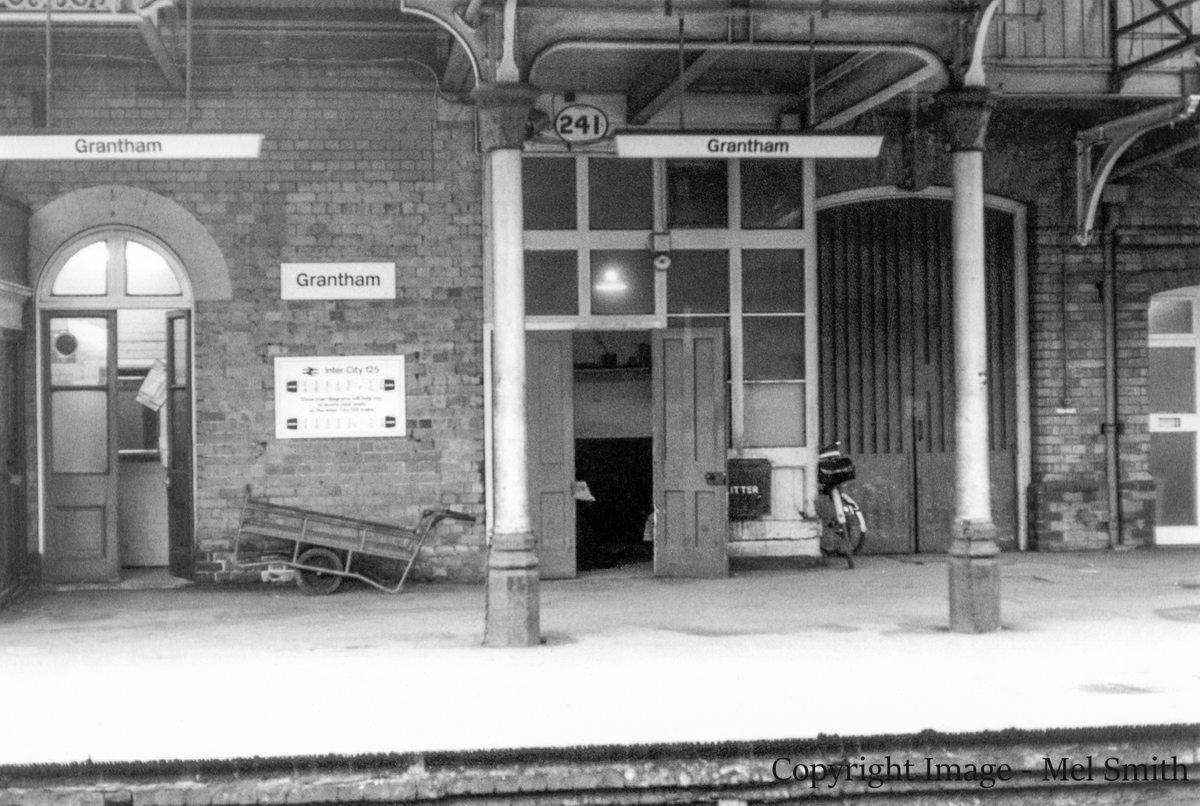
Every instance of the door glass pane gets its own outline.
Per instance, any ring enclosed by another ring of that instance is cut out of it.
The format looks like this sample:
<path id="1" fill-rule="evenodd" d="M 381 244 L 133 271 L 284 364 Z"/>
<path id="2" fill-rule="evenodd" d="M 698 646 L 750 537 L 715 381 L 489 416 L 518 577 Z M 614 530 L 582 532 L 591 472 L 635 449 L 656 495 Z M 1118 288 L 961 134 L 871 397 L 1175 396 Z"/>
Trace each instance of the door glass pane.
<path id="1" fill-rule="evenodd" d="M 576 251 L 527 251 L 525 255 L 525 294 L 527 315 L 576 315 L 578 311 L 578 286 L 577 255 Z"/>
<path id="2" fill-rule="evenodd" d="M 118 365 L 119 370 L 149 368 L 157 358 L 166 359 L 166 309 L 122 309 L 117 311 Z"/>
<path id="3" fill-rule="evenodd" d="M 599 250 L 591 252 L 591 297 L 592 315 L 611 315 L 654 314 L 654 271 L 650 254 L 645 250 Z"/>
<path id="4" fill-rule="evenodd" d="M 126 293 L 130 295 L 150 295 L 173 296 L 180 295 L 182 291 L 178 279 L 164 257 L 154 250 L 142 244 L 130 241 L 126 245 Z"/>
<path id="5" fill-rule="evenodd" d="M 743 250 L 742 257 L 743 309 L 746 313 L 798 313 L 804 310 L 803 250 Z"/>
<path id="6" fill-rule="evenodd" d="M 1151 413 L 1192 413 L 1196 411 L 1195 368 L 1195 349 L 1191 347 L 1151 347 L 1149 351 L 1149 404 Z"/>
<path id="7" fill-rule="evenodd" d="M 107 273 L 109 252 L 107 241 L 101 241 L 82 248 L 68 259 L 55 279 L 51 291 L 52 295 L 105 295 L 107 291 Z"/>
<path id="8" fill-rule="evenodd" d="M 804 319 L 798 316 L 779 317 L 746 317 L 743 321 L 743 364 L 745 381 L 804 379 Z"/>
<path id="9" fill-rule="evenodd" d="M 669 161 L 667 166 L 668 226 L 674 228 L 726 228 L 728 219 L 727 215 L 728 205 L 727 164 L 725 160 L 699 160 L 695 161 Z"/>
<path id="10" fill-rule="evenodd" d="M 1157 511 L 1157 525 L 1162 526 L 1196 526 L 1196 493 L 1195 432 L 1160 432 L 1151 434 L 1150 470 L 1156 485 Z"/>
<path id="11" fill-rule="evenodd" d="M 746 383 L 743 388 L 744 411 L 743 442 L 748 447 L 777 447 L 802 446 L 806 444 L 806 415 L 804 403 L 804 383 Z"/>
<path id="12" fill-rule="evenodd" d="M 571 158 L 533 158 L 522 160 L 524 229 L 529 230 L 571 230 L 576 228 L 576 197 L 575 160 Z"/>
<path id="13" fill-rule="evenodd" d="M 755 229 L 803 228 L 803 162 L 787 160 L 742 160 L 741 165 L 742 229 Z"/>
<path id="14" fill-rule="evenodd" d="M 51 393 L 52 470 L 56 473 L 106 473 L 108 469 L 108 396 L 107 390 L 56 390 Z"/>
<path id="15" fill-rule="evenodd" d="M 667 273 L 667 304 L 669 313 L 727 313 L 729 309 L 729 253 L 723 250 L 678 250 L 673 252 L 671 266 Z"/>
<path id="16" fill-rule="evenodd" d="M 1187 334 L 1193 332 L 1193 307 L 1191 299 L 1151 299 L 1149 310 L 1149 333 L 1154 334 Z"/>
<path id="17" fill-rule="evenodd" d="M 171 320 L 173 360 L 174 364 L 171 374 L 170 381 L 173 388 L 187 388 L 190 382 L 189 359 L 190 346 L 188 320 L 185 316 Z"/>
<path id="18" fill-rule="evenodd" d="M 614 159 L 594 158 L 588 160 L 589 176 L 589 227 L 594 230 L 649 230 L 653 228 L 653 184 L 652 161 L 647 159 Z"/>
<path id="19" fill-rule="evenodd" d="M 92 317 L 52 317 L 50 321 L 50 361 L 51 383 L 56 386 L 102 386 L 107 384 L 108 372 L 108 319 Z"/>

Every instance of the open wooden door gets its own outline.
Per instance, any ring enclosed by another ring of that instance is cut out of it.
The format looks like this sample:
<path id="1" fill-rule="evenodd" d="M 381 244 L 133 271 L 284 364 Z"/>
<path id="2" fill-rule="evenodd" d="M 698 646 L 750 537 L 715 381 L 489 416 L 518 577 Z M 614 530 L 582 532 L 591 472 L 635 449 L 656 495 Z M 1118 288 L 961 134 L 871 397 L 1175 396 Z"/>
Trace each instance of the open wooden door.
<path id="1" fill-rule="evenodd" d="M 118 457 L 116 405 L 117 382 L 116 361 L 116 323 L 114 311 L 56 312 L 45 316 L 46 442 L 46 540 L 43 576 L 47 582 L 113 581 L 119 579 L 120 566 L 118 535 Z"/>
<path id="2" fill-rule="evenodd" d="M 530 494 L 530 516 L 538 547 L 539 574 L 544 580 L 576 577 L 576 524 L 573 485 L 575 474 L 573 399 L 573 339 L 570 331 L 534 331 L 527 334 L 527 402 L 528 482 Z"/>
<path id="3" fill-rule="evenodd" d="M 728 531 L 726 467 L 728 441 L 724 331 L 714 328 L 653 330 L 652 347 L 655 533 L 654 568 L 657 576 L 694 577 L 722 577 L 728 574 L 727 535 Z"/>
<path id="4" fill-rule="evenodd" d="M 24 557 L 25 462 L 23 448 L 22 387 L 21 332 L 0 328 L 0 594 L 17 580 Z"/>
<path id="5" fill-rule="evenodd" d="M 167 390 L 166 411 L 167 483 L 169 546 L 169 571 L 172 576 L 191 579 L 194 573 L 193 496 L 192 459 L 191 340 L 190 311 L 171 311 L 167 316 Z"/>

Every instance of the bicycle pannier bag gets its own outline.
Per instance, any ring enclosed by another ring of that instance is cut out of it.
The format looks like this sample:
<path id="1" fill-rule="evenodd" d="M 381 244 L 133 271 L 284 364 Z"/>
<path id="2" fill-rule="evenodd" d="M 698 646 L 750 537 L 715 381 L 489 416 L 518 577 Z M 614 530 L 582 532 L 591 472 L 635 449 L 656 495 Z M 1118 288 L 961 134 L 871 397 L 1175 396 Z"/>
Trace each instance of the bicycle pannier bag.
<path id="1" fill-rule="evenodd" d="M 855 478 L 855 467 L 852 459 L 847 456 L 835 456 L 820 459 L 818 463 L 818 482 L 823 487 L 831 487 L 845 482 Z"/>

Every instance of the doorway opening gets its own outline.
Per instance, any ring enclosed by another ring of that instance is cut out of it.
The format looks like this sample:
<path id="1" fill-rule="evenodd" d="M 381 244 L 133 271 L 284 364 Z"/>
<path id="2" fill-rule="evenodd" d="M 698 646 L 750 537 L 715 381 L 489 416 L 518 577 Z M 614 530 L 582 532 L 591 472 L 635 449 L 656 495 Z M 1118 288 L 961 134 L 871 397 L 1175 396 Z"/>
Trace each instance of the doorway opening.
<path id="1" fill-rule="evenodd" d="M 585 571 L 648 564 L 653 560 L 653 516 L 654 509 L 651 341 L 649 330 L 573 332 L 573 374 L 576 501 L 576 554 L 578 571 Z"/>
<path id="2" fill-rule="evenodd" d="M 1151 298 L 1148 312 L 1149 354 L 1148 394 L 1150 434 L 1150 471 L 1155 483 L 1157 506 L 1155 541 L 1157 545 L 1200 545 L 1200 484 L 1197 471 L 1200 461 L 1197 436 L 1200 410 L 1197 379 L 1200 356 L 1200 330 L 1197 326 L 1197 307 L 1200 303 L 1200 286 L 1158 293 Z"/>
<path id="3" fill-rule="evenodd" d="M 186 577 L 191 573 L 192 426 L 190 392 L 190 290 L 181 266 L 165 247 L 141 233 L 123 229 L 110 229 L 83 236 L 63 249 L 44 273 L 38 296 L 41 325 L 41 398 L 43 579 L 49 583 L 113 582 L 141 568 Z"/>

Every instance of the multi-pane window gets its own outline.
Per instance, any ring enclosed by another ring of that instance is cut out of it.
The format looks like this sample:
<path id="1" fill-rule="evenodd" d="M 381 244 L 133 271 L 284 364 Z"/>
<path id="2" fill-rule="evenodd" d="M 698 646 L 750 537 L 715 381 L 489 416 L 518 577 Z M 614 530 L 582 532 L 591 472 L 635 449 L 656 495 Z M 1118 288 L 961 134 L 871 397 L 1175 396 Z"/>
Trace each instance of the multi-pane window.
<path id="1" fill-rule="evenodd" d="M 804 163 L 797 160 L 629 160 L 605 157 L 539 156 L 524 160 L 525 271 L 527 327 L 588 330 L 676 327 L 722 327 L 728 336 L 732 435 L 734 448 L 802 447 L 806 445 L 810 392 L 806 385 L 813 326 L 806 310 L 806 291 L 811 281 L 811 230 L 806 228 Z M 655 269 L 650 252 L 653 233 L 669 236 L 671 263 L 667 270 Z"/>

